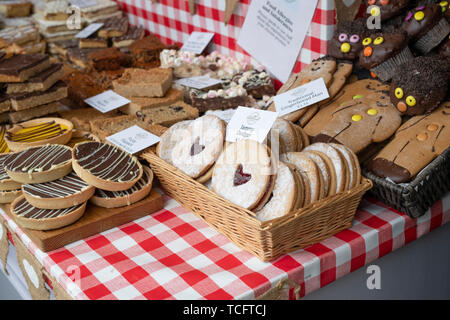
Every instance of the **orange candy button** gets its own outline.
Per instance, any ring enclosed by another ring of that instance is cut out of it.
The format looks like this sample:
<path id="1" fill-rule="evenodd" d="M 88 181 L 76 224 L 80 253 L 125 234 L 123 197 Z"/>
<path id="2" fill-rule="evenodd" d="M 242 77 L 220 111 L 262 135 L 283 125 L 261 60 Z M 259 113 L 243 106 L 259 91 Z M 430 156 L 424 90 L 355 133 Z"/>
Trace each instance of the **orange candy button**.
<path id="1" fill-rule="evenodd" d="M 373 51 L 372 47 L 366 47 L 364 50 L 364 56 L 369 57 L 372 55 Z"/>
<path id="2" fill-rule="evenodd" d="M 405 112 L 407 111 L 407 107 L 405 103 L 403 102 L 399 102 L 397 105 L 397 109 L 401 112 Z"/>
<path id="3" fill-rule="evenodd" d="M 439 127 L 439 125 L 437 124 L 430 124 L 427 126 L 427 130 L 430 131 L 436 131 Z"/>
<path id="4" fill-rule="evenodd" d="M 425 133 L 420 133 L 416 136 L 417 140 L 422 141 L 423 141 L 427 140 L 428 136 L 427 133 L 423 132 Z"/>
<path id="5" fill-rule="evenodd" d="M 376 78 L 378 76 L 373 72 L 369 73 L 371 74 L 372 78 Z"/>

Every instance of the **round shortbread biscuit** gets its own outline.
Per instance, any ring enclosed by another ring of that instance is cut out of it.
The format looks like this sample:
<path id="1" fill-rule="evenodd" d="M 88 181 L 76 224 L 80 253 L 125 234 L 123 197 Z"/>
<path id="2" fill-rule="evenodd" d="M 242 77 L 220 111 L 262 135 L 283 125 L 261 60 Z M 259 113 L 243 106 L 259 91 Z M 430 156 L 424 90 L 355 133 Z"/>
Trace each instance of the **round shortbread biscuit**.
<path id="1" fill-rule="evenodd" d="M 272 166 L 272 159 L 268 147 L 255 141 L 246 139 L 228 145 L 217 160 L 213 170 L 212 181 L 212 188 L 215 193 L 235 204 L 250 210 L 259 205 L 261 200 L 265 197 L 267 193 L 272 191 L 274 184 L 274 180 Z"/>
<path id="2" fill-rule="evenodd" d="M 272 127 L 271 132 L 268 133 L 270 138 L 272 131 L 276 130 L 278 134 L 280 142 L 280 146 L 284 146 L 284 149 L 280 148 L 280 154 L 288 152 L 294 152 L 298 150 L 297 141 L 297 135 L 293 126 L 289 121 L 279 118 L 277 118 Z"/>
<path id="3" fill-rule="evenodd" d="M 328 165 L 325 161 L 321 154 L 315 151 L 311 150 L 309 151 L 303 151 L 303 153 L 316 163 L 317 167 L 318 167 L 323 181 L 322 186 L 323 193 L 321 198 L 328 196 L 330 188 L 331 180 L 331 171 Z"/>
<path id="4" fill-rule="evenodd" d="M 294 165 L 287 163 L 284 164 L 289 167 L 294 177 L 295 182 L 297 187 L 296 200 L 294 205 L 293 210 L 296 210 L 302 207 L 305 199 L 305 188 L 302 177 L 301 176 L 300 170 Z"/>
<path id="5" fill-rule="evenodd" d="M 225 124 L 221 119 L 214 115 L 206 115 L 191 122 L 186 128 L 188 133 L 173 147 L 171 158 L 172 158 L 173 165 L 194 179 L 203 175 L 209 170 L 222 152 L 225 138 Z"/>
<path id="6" fill-rule="evenodd" d="M 172 164 L 172 151 L 174 147 L 185 135 L 186 129 L 193 120 L 186 120 L 177 123 L 173 125 L 161 135 L 160 140 L 156 148 L 156 152 L 159 157 L 164 160 L 170 164 Z"/>
<path id="7" fill-rule="evenodd" d="M 358 185 L 361 183 L 361 169 L 357 155 L 349 148 L 344 145 L 332 143 L 330 143 L 330 145 L 338 150 L 343 154 L 344 158 L 346 161 L 350 170 L 349 171 L 350 183 L 348 184 L 348 188 L 349 190 Z"/>
<path id="8" fill-rule="evenodd" d="M 303 150 L 306 151 L 312 150 L 319 151 L 323 153 L 329 157 L 333 164 L 336 174 L 337 183 L 336 184 L 336 194 L 341 192 L 346 189 L 348 176 L 346 166 L 347 165 L 341 154 L 338 151 L 328 144 L 324 143 L 314 143 Z"/>
<path id="9" fill-rule="evenodd" d="M 304 139 L 302 133 L 301 134 L 302 129 L 301 127 L 295 124 L 292 124 L 292 125 L 294 129 L 296 134 L 297 144 L 297 150 L 294 151 L 303 151 L 301 150 L 305 147 L 304 144 Z"/>
<path id="10" fill-rule="evenodd" d="M 294 176 L 290 168 L 280 161 L 278 164 L 277 176 L 273 190 L 271 194 L 271 199 L 266 203 L 262 209 L 256 212 L 258 220 L 263 221 L 271 220 L 282 216 L 292 211 L 296 203 L 297 185 Z"/>
<path id="11" fill-rule="evenodd" d="M 314 161 L 307 156 L 299 152 L 291 152 L 281 155 L 280 160 L 284 162 L 290 163 L 298 167 L 303 174 L 306 175 L 309 181 L 310 189 L 311 190 L 310 197 L 307 202 L 310 203 L 316 201 L 320 199 L 321 191 L 321 176 L 318 168 Z"/>

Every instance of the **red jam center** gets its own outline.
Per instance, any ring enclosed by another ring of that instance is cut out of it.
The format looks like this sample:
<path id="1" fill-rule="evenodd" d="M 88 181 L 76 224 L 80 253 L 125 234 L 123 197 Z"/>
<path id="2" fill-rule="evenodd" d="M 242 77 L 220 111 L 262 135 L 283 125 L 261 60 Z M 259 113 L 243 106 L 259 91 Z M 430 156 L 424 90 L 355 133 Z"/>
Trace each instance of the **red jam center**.
<path id="1" fill-rule="evenodd" d="M 236 171 L 235 172 L 234 179 L 233 183 L 235 187 L 238 186 L 242 185 L 248 182 L 251 178 L 251 174 L 245 173 L 243 171 L 243 167 L 240 163 Z"/>
<path id="2" fill-rule="evenodd" d="M 197 137 L 194 143 L 191 147 L 190 154 L 192 156 L 196 155 L 202 152 L 205 148 L 205 146 L 199 144 L 200 139 L 201 138 Z"/>

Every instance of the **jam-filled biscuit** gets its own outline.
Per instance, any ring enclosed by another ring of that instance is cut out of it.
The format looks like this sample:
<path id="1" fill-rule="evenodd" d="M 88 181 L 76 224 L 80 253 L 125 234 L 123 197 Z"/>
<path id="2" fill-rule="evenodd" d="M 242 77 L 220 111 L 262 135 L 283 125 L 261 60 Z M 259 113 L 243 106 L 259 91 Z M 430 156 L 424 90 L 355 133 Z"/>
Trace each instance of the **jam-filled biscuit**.
<path id="1" fill-rule="evenodd" d="M 137 180 L 139 181 L 129 189 L 121 191 L 109 191 L 100 189 L 96 189 L 94 194 L 89 201 L 94 204 L 101 207 L 109 208 L 113 208 L 125 206 L 130 205 L 139 201 L 146 197 L 150 192 L 152 187 L 153 179 L 153 172 L 149 167 L 143 166 L 143 173 L 141 179 Z"/>
<path id="2" fill-rule="evenodd" d="M 59 179 L 48 182 L 36 184 L 22 184 L 22 192 L 29 203 L 36 208 L 47 209 L 62 209 L 78 205 L 87 201 L 94 194 L 95 188 L 84 181 L 73 172 Z"/>
<path id="3" fill-rule="evenodd" d="M 187 133 L 186 129 L 193 120 L 186 120 L 177 123 L 173 125 L 160 136 L 160 141 L 156 148 L 156 152 L 159 157 L 164 160 L 170 164 L 172 164 L 172 152 L 174 147 Z"/>
<path id="4" fill-rule="evenodd" d="M 297 194 L 304 191 L 298 189 L 297 183 L 293 173 L 289 166 L 279 161 L 278 165 L 277 176 L 270 200 L 260 210 L 256 212 L 258 220 L 263 221 L 271 220 L 282 216 L 292 211 L 295 207 L 297 199 Z"/>
<path id="5" fill-rule="evenodd" d="M 208 171 L 222 152 L 225 136 L 225 124 L 221 119 L 214 115 L 206 115 L 191 122 L 186 128 L 186 135 L 181 140 L 177 142 L 172 151 L 172 159 L 173 165 L 189 176 L 195 179 L 201 176 Z"/>
<path id="6" fill-rule="evenodd" d="M 8 176 L 15 181 L 22 183 L 27 183 L 31 184 L 49 182 L 61 178 L 69 173 L 72 169 L 72 163 L 71 148 L 67 146 L 54 144 L 54 145 L 49 144 L 43 146 L 30 148 L 10 155 L 4 162 L 5 169 Z"/>
<path id="7" fill-rule="evenodd" d="M 349 60 L 353 60 L 357 59 L 362 48 L 363 47 L 361 42 L 364 37 L 366 33 L 366 19 L 358 19 L 354 21 L 348 21 L 338 22 L 336 30 L 332 39 L 328 41 L 328 54 L 333 57 L 337 59 Z"/>
<path id="8" fill-rule="evenodd" d="M 375 157 L 367 168 L 376 175 L 384 178 L 388 178 L 396 183 L 410 182 L 418 173 L 440 154 L 450 147 L 450 102 L 446 102 L 432 113 L 412 117 L 398 129 L 395 136 Z"/>
<path id="9" fill-rule="evenodd" d="M 404 9 L 408 6 L 409 2 L 408 0 L 365 0 L 366 7 L 374 6 L 368 15 L 376 17 L 380 15 L 381 21 L 385 21 L 389 19 L 402 13 Z"/>
<path id="10" fill-rule="evenodd" d="M 450 31 L 450 25 L 445 17 L 441 6 L 437 4 L 431 4 L 429 5 L 423 5 L 415 8 L 408 12 L 402 25 L 402 29 L 406 32 L 413 48 L 422 54 L 426 54 L 441 43 L 448 35 Z"/>
<path id="11" fill-rule="evenodd" d="M 276 164 L 268 147 L 255 141 L 246 139 L 228 145 L 219 157 L 214 167 L 212 178 L 212 188 L 215 193 L 235 204 L 250 210 L 262 208 L 267 201 L 273 189 L 276 178 L 276 173 L 274 169 Z"/>
<path id="12" fill-rule="evenodd" d="M 84 142 L 76 145 L 72 151 L 72 159 L 73 169 L 80 178 L 89 184 L 101 189 L 112 191 L 126 190 L 132 187 L 142 176 L 142 166 L 136 158 L 118 148 L 118 147 L 109 144 L 98 142 Z"/>
<path id="13" fill-rule="evenodd" d="M 391 101 L 401 113 L 409 115 L 419 115 L 431 111 L 439 106 L 446 98 L 449 85 L 450 76 L 450 62 L 444 59 L 440 59 L 436 57 L 419 56 L 401 65 L 398 70 L 391 83 L 390 90 L 390 97 Z"/>

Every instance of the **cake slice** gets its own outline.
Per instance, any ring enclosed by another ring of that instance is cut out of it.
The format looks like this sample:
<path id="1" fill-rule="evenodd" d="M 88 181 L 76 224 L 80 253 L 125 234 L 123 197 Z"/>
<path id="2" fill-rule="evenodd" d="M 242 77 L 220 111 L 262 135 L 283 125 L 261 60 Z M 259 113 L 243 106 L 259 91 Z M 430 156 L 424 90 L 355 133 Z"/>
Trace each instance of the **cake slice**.
<path id="1" fill-rule="evenodd" d="M 138 97 L 163 97 L 171 86 L 172 80 L 172 69 L 154 68 L 149 70 L 133 68 L 130 68 L 125 70 L 125 71 L 119 79 L 113 81 L 113 85 L 114 91 L 123 96 Z"/>
<path id="2" fill-rule="evenodd" d="M 0 82 L 23 82 L 27 80 L 38 73 L 44 70 L 49 68 L 50 64 L 49 56 L 45 54 L 37 54 L 21 54 L 10 57 L 12 58 L 0 60 Z"/>
<path id="3" fill-rule="evenodd" d="M 58 111 L 61 105 L 59 102 L 52 102 L 47 104 L 36 107 L 29 109 L 13 112 L 9 112 L 9 120 L 13 123 L 17 123 L 48 115 L 54 113 Z"/>
<path id="4" fill-rule="evenodd" d="M 142 121 L 146 123 L 155 124 L 159 124 L 168 127 L 178 122 L 185 120 L 192 120 L 198 117 L 199 115 L 198 109 L 195 108 L 181 101 L 179 101 L 167 106 L 163 106 L 156 108 L 147 109 L 140 111 L 136 112 L 136 116 Z"/>
<path id="5" fill-rule="evenodd" d="M 38 91 L 44 91 L 48 89 L 61 79 L 63 75 L 63 65 L 59 63 L 53 64 L 48 68 L 42 72 L 32 77 L 25 82 L 21 83 L 11 83 L 7 84 L 7 94 L 20 93 L 24 93 Z"/>
<path id="6" fill-rule="evenodd" d="M 12 108 L 16 111 L 19 111 L 28 109 L 60 100 L 67 97 L 67 86 L 63 81 L 59 81 L 46 91 L 38 91 L 26 93 L 17 93 L 10 95 Z"/>
<path id="7" fill-rule="evenodd" d="M 91 130 L 90 122 L 94 119 L 100 121 L 110 118 L 115 117 L 119 115 L 116 110 L 107 113 L 103 113 L 91 107 L 88 108 L 74 109 L 63 111 L 59 111 L 58 114 L 63 118 L 72 122 L 76 130 L 85 131 L 90 132 Z"/>
<path id="8" fill-rule="evenodd" d="M 136 112 L 141 111 L 147 109 L 154 108 L 171 104 L 175 102 L 183 99 L 183 92 L 172 88 L 169 89 L 164 97 L 147 98 L 145 97 L 126 97 L 131 101 L 129 104 L 122 107 L 119 110 L 124 113 L 129 114 L 136 114 Z"/>

